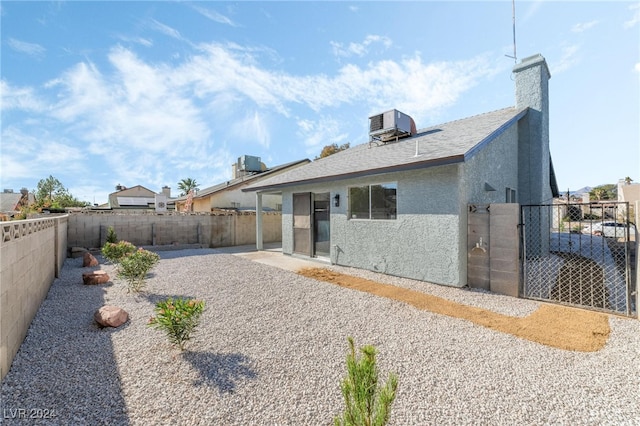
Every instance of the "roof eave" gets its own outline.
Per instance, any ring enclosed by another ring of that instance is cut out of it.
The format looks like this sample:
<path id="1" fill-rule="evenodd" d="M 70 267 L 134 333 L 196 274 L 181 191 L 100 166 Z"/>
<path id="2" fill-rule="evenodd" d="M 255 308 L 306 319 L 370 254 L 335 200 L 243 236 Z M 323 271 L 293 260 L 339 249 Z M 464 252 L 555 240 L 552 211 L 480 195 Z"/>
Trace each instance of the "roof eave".
<path id="1" fill-rule="evenodd" d="M 243 192 L 263 192 L 276 191 L 284 188 L 303 185 L 330 182 L 389 173 L 420 169 L 431 167 L 446 165 L 464 162 L 464 155 L 453 156 L 399 165 L 373 169 L 364 170 L 355 172 L 326 176 L 310 179 L 287 182 L 279 184 L 252 187 L 242 189 Z"/>

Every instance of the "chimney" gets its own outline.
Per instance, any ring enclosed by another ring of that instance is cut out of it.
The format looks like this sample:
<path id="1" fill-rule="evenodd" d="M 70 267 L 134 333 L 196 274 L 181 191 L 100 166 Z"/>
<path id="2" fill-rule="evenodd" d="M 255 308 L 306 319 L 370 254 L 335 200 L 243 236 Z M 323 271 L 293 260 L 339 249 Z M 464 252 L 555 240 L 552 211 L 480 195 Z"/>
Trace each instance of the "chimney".
<path id="1" fill-rule="evenodd" d="M 171 196 L 171 189 L 170 187 L 165 185 L 165 186 L 162 187 L 162 189 L 161 193 L 164 195 L 168 198 L 172 197 Z"/>
<path id="2" fill-rule="evenodd" d="M 542 55 L 538 54 L 523 59 L 513 69 L 515 80 L 516 108 L 529 107 L 528 113 L 520 122 L 518 126 L 519 140 L 519 156 L 518 160 L 519 180 L 519 192 L 518 199 L 521 204 L 541 204 L 551 201 L 552 197 L 550 182 L 550 166 L 551 162 L 549 146 L 549 98 L 548 81 L 551 76 L 545 59 Z"/>

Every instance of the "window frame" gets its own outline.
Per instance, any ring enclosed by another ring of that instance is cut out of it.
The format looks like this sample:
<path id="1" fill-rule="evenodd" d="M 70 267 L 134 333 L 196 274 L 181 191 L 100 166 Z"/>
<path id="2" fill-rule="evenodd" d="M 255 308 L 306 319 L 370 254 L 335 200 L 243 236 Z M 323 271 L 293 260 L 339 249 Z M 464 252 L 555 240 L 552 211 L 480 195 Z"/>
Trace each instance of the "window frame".
<path id="1" fill-rule="evenodd" d="M 348 216 L 348 220 L 365 220 L 374 221 L 378 220 L 383 221 L 392 220 L 396 220 L 398 216 L 397 207 L 398 203 L 397 199 L 398 191 L 398 185 L 397 181 L 393 181 L 389 182 L 385 182 L 347 186 L 348 203 L 347 208 Z M 382 189 L 395 189 L 395 207 L 392 209 L 394 213 L 386 213 L 391 217 L 379 217 L 374 217 L 374 206 L 372 205 L 374 201 L 372 188 L 377 186 L 382 187 Z M 361 212 L 356 212 L 356 216 L 354 218 L 352 190 L 354 188 L 367 189 L 368 197 L 367 203 L 368 205 L 368 217 L 361 217 L 359 216 Z"/>

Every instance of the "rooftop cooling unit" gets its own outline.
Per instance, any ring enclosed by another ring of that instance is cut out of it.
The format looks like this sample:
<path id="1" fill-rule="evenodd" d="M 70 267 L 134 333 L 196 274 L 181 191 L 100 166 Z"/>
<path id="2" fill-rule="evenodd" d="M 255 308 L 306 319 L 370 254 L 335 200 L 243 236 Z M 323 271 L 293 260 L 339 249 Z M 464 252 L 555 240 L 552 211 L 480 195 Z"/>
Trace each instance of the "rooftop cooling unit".
<path id="1" fill-rule="evenodd" d="M 262 171 L 261 162 L 260 157 L 247 155 L 242 155 L 244 156 L 239 157 L 237 163 L 237 170 L 247 172 L 258 172 Z"/>
<path id="2" fill-rule="evenodd" d="M 417 134 L 415 121 L 409 116 L 397 110 L 394 109 L 389 111 L 369 117 L 370 131 L 369 133 L 370 141 L 379 141 L 386 142 L 408 136 Z"/>

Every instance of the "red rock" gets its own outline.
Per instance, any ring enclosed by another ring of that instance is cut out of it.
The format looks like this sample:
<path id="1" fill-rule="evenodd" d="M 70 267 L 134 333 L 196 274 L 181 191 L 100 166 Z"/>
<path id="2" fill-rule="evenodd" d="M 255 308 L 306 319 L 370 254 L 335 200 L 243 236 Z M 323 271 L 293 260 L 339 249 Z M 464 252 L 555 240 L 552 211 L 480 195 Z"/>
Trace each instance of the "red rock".
<path id="1" fill-rule="evenodd" d="M 94 271 L 87 273 L 82 273 L 83 283 L 86 285 L 92 285 L 103 284 L 109 281 L 110 279 L 109 275 L 104 271 Z"/>
<path id="2" fill-rule="evenodd" d="M 83 256 L 83 267 L 89 267 L 98 266 L 99 264 L 96 258 L 89 252 L 85 252 Z"/>
<path id="3" fill-rule="evenodd" d="M 127 322 L 128 320 L 128 313 L 122 309 L 118 307 L 109 305 L 105 305 L 96 311 L 94 315 L 94 320 L 100 325 L 104 327 L 118 327 Z"/>

